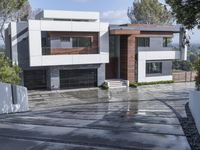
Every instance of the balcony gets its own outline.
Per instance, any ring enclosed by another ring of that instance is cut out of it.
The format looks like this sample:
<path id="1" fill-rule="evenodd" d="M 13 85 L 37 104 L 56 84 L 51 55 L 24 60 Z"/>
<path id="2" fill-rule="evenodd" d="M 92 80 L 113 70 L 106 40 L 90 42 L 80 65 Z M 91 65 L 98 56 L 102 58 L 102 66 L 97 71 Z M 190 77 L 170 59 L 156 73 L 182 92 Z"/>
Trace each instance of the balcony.
<path id="1" fill-rule="evenodd" d="M 85 54 L 99 54 L 99 48 L 97 47 L 86 47 L 70 48 L 56 48 L 46 47 L 42 47 L 42 55 L 78 55 L 82 54 L 80 55 Z"/>

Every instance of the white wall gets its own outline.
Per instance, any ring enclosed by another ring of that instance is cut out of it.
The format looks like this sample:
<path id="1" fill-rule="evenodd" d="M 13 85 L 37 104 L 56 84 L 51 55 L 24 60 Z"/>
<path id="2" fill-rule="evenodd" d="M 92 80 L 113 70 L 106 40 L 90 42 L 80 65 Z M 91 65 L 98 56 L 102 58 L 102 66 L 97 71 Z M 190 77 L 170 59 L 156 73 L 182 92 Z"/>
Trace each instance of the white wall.
<path id="1" fill-rule="evenodd" d="M 25 87 L 19 86 L 14 85 L 13 88 L 13 97 L 12 95 L 11 86 L 10 84 L 2 83 L 0 81 L 0 95 L 1 99 L 0 104 L 0 114 L 7 113 L 19 112 L 28 111 L 28 102 L 27 89 Z M 14 104 L 13 103 L 13 98 L 18 103 Z"/>
<path id="2" fill-rule="evenodd" d="M 200 135 L 200 91 L 191 91 L 190 94 L 189 100 L 189 104 L 190 110 L 194 119 L 195 123 L 199 133 Z"/>
<path id="3" fill-rule="evenodd" d="M 64 65 L 85 64 L 95 64 L 108 63 L 109 61 L 109 40 L 108 25 L 107 23 L 91 22 L 85 22 L 63 21 L 58 21 L 36 20 L 29 20 L 29 48 L 30 62 L 30 66 L 45 66 Z M 94 54 L 72 55 L 54 55 L 42 56 L 41 35 L 41 31 L 52 31 L 79 32 L 97 32 L 99 33 L 100 49 L 100 53 L 98 54 Z"/>
<path id="4" fill-rule="evenodd" d="M 180 59 L 181 52 L 179 51 L 173 51 L 171 47 L 164 47 L 162 46 L 163 42 L 163 37 L 151 37 L 150 40 L 150 47 L 138 47 L 138 82 L 144 82 L 161 81 L 172 80 L 172 75 L 162 76 L 146 77 L 146 61 L 149 60 L 167 60 Z"/>
<path id="5" fill-rule="evenodd" d="M 98 12 L 93 12 L 77 11 L 71 11 L 55 10 L 43 10 L 40 14 L 36 16 L 36 19 L 71 19 L 82 20 L 80 19 L 86 20 L 90 20 L 99 21 L 100 15 L 100 13 Z"/>

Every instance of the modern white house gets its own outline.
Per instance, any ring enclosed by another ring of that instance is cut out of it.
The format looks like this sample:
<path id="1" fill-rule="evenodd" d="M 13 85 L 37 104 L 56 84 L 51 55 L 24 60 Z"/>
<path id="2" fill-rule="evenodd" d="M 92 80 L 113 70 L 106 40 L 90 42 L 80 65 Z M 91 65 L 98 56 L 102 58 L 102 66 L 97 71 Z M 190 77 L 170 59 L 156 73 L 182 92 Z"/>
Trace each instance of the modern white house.
<path id="1" fill-rule="evenodd" d="M 87 12 L 44 10 L 38 14 L 34 20 L 11 22 L 6 30 L 6 46 L 7 50 L 6 54 L 11 58 L 13 62 L 19 65 L 23 69 L 22 78 L 22 84 L 31 89 L 62 89 L 79 88 L 100 86 L 106 79 L 119 79 L 132 82 L 144 82 L 157 81 L 172 80 L 172 60 L 177 59 L 186 59 L 187 52 L 187 48 L 182 45 L 184 35 L 184 31 L 181 26 L 165 25 L 151 25 L 137 24 L 111 25 L 100 21 L 100 14 L 97 12 Z M 180 46 L 176 51 L 171 47 L 169 42 L 175 33 L 180 35 Z"/>
<path id="2" fill-rule="evenodd" d="M 97 12 L 82 12 L 58 11 L 44 10 L 36 16 L 36 20 L 32 20 L 17 22 L 11 22 L 6 32 L 6 39 L 7 55 L 11 58 L 13 62 L 19 65 L 23 69 L 22 78 L 22 83 L 29 89 L 41 89 L 49 88 L 47 89 L 73 88 L 92 87 L 101 85 L 105 80 L 105 63 L 109 63 L 109 40 L 108 23 L 104 23 L 100 22 L 100 14 Z"/>

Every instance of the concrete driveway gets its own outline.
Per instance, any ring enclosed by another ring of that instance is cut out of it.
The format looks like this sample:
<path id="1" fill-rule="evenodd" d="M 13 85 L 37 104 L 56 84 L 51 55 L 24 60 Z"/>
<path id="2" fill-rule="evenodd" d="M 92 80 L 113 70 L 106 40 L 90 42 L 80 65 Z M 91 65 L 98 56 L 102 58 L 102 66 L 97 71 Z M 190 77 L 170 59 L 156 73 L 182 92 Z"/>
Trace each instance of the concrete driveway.
<path id="1" fill-rule="evenodd" d="M 64 150 L 91 150 L 95 149 L 100 150 L 136 149 L 173 150 L 186 150 L 191 149 L 189 145 L 179 122 L 179 117 L 186 117 L 185 105 L 188 101 L 188 91 L 194 88 L 194 83 L 180 83 L 178 84 L 160 85 L 144 86 L 137 89 L 117 89 L 109 91 L 104 91 L 97 89 L 90 90 L 72 91 L 68 92 L 64 91 L 45 92 L 39 91 L 33 91 L 29 93 L 31 111 L 24 113 L 4 115 L 0 115 L 0 149 L 3 150 Z"/>

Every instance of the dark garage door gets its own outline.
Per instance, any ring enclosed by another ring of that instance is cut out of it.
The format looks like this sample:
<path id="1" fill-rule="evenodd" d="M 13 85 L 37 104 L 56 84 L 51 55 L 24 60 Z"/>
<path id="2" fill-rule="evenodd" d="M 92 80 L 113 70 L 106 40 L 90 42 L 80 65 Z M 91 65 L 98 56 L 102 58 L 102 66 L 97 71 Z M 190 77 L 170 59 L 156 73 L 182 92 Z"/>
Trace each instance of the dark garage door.
<path id="1" fill-rule="evenodd" d="M 28 88 L 29 90 L 40 89 L 46 89 L 47 87 L 46 70 L 25 70 L 24 73 L 24 86 Z"/>
<path id="2" fill-rule="evenodd" d="M 60 70 L 60 88 L 69 89 L 75 88 L 79 88 L 96 87 L 97 85 L 97 70 L 95 69 L 80 69 L 76 70 Z"/>

